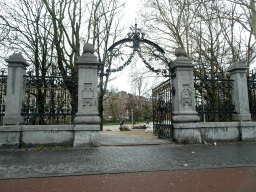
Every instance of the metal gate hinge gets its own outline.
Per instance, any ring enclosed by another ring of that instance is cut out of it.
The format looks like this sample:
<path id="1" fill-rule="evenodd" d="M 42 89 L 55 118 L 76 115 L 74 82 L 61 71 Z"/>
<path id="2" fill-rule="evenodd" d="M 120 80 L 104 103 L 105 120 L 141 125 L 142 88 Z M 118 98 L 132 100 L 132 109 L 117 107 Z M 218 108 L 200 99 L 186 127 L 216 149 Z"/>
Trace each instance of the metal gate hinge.
<path id="1" fill-rule="evenodd" d="M 171 91 L 173 96 L 175 96 L 175 87 L 172 87 Z"/>

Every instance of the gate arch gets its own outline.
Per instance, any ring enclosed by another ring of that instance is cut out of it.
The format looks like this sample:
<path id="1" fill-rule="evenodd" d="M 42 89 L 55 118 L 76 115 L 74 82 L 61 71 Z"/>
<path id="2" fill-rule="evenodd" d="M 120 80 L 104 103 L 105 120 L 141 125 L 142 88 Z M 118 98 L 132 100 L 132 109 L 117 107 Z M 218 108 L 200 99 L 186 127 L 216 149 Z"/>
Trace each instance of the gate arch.
<path id="1" fill-rule="evenodd" d="M 172 108 L 171 110 L 172 102 L 172 95 L 176 93 L 172 86 L 171 79 L 175 76 L 171 68 L 172 61 L 167 59 L 165 56 L 165 52 L 160 46 L 153 42 L 145 38 L 145 34 L 137 27 L 137 23 L 135 23 L 135 27 L 133 28 L 131 33 L 128 33 L 128 37 L 120 40 L 116 42 L 108 48 L 106 57 L 105 57 L 102 65 L 100 71 L 100 76 L 108 76 L 112 73 L 121 71 L 130 64 L 136 52 L 138 55 L 149 70 L 155 73 L 160 74 L 165 77 L 169 77 L 169 79 L 157 87 L 152 90 L 152 96 L 153 118 L 153 124 L 154 134 L 162 138 L 168 138 L 173 139 L 173 131 L 171 123 L 171 116 Z M 104 66 L 107 61 L 107 57 L 110 57 L 112 59 L 121 58 L 122 61 L 124 61 L 122 65 L 117 67 L 113 69 L 108 69 L 104 73 Z M 157 69 L 150 63 L 153 61 L 162 61 L 165 65 L 165 69 Z M 149 54 L 148 62 L 142 54 Z M 144 47 L 141 46 L 143 43 Z M 123 48 L 125 50 L 120 50 Z"/>

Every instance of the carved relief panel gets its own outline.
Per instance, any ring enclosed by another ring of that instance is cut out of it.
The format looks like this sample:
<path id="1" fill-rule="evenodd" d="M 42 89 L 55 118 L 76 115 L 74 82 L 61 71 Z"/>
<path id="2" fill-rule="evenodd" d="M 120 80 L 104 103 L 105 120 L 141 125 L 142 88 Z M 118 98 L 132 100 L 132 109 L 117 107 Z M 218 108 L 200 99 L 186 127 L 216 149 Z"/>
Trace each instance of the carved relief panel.
<path id="1" fill-rule="evenodd" d="M 94 96 L 94 92 L 92 88 L 92 83 L 84 83 L 84 90 L 82 91 L 83 105 L 84 106 L 93 106 Z"/>
<path id="2" fill-rule="evenodd" d="M 189 85 L 183 85 L 183 88 L 181 93 L 181 97 L 182 107 L 186 108 L 190 108 L 192 107 L 191 90 L 188 86 Z"/>

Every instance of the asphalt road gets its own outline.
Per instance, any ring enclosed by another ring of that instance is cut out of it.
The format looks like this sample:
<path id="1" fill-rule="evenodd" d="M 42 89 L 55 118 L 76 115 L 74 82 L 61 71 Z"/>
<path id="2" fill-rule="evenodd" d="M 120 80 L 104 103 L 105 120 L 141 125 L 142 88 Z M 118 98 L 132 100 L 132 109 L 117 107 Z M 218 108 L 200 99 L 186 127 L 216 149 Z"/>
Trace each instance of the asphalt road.
<path id="1" fill-rule="evenodd" d="M 182 192 L 186 191 L 193 192 L 214 192 L 218 191 L 225 192 L 256 192 L 256 167 L 240 167 L 238 168 L 230 168 L 214 169 L 196 170 L 168 171 L 146 172 L 129 173 L 109 174 L 95 175 L 77 176 L 55 177 L 38 178 L 20 179 L 0 180 L 0 192 L 50 192 L 55 191 L 62 192 L 68 192 L 72 191 L 83 192 L 141 192 L 149 191 L 147 192 L 165 192 L 169 191 L 174 192 Z"/>

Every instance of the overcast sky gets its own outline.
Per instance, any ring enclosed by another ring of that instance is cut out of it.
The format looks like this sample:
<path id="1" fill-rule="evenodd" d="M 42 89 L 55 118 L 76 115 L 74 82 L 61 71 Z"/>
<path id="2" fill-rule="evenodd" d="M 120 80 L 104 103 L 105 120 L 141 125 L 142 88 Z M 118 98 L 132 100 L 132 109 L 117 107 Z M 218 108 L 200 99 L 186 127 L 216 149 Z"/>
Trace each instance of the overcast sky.
<path id="1" fill-rule="evenodd" d="M 131 88 L 129 75 L 131 71 L 131 67 L 129 66 L 122 71 L 115 74 L 111 75 L 111 78 L 118 77 L 114 80 L 113 80 L 110 82 L 109 83 L 108 89 L 111 89 L 111 87 L 116 88 L 120 91 L 123 91 L 132 92 Z M 138 17 L 137 12 L 139 8 L 138 5 L 139 1 L 137 0 L 124 0 L 122 1 L 126 2 L 123 22 L 124 22 L 129 26 L 130 24 L 130 26 L 134 25 L 136 17 L 137 19 Z M 124 37 L 117 38 L 120 40 L 124 38 L 126 38 L 126 36 L 122 36 Z"/>

